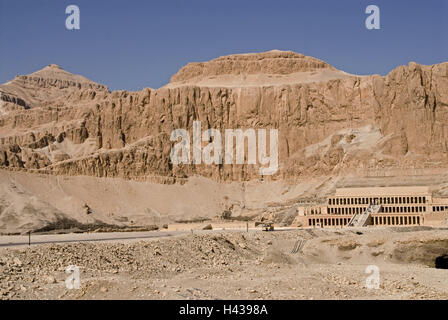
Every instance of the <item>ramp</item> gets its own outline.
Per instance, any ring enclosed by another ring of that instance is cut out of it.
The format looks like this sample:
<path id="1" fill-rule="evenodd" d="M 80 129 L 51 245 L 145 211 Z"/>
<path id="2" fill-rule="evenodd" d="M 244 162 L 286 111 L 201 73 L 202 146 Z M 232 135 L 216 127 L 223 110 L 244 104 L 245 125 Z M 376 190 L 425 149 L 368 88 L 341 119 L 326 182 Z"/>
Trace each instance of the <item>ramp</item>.
<path id="1" fill-rule="evenodd" d="M 371 215 L 379 212 L 381 208 L 381 204 L 370 204 L 369 206 L 363 213 L 355 214 L 350 221 L 348 225 L 348 227 L 361 227 L 365 226 L 368 219 Z"/>
<path id="2" fill-rule="evenodd" d="M 292 254 L 301 253 L 302 253 L 303 247 L 305 246 L 306 240 L 297 240 L 295 243 L 293 248 L 291 252 Z"/>

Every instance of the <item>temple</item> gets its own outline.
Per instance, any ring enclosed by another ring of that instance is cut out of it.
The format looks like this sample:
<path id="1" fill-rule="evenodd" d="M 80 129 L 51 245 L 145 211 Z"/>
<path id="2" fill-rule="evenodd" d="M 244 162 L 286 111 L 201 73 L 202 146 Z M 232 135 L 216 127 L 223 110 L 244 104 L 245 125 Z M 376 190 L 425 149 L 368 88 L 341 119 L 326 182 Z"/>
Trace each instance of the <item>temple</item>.
<path id="1" fill-rule="evenodd" d="M 413 186 L 409 187 L 373 187 L 351 188 L 338 188 L 333 196 L 328 197 L 326 204 L 305 204 L 298 207 L 298 216 L 295 223 L 304 227 L 352 227 L 375 226 L 412 226 L 425 225 L 434 226 L 447 224 L 448 212 L 448 198 L 434 197 L 429 187 Z"/>

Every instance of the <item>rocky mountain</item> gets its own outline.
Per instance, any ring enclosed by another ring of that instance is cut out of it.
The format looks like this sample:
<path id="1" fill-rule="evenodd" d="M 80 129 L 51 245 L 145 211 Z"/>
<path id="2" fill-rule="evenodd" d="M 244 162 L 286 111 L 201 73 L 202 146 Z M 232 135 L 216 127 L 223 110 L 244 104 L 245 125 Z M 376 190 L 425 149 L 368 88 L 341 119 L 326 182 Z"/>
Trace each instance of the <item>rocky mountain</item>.
<path id="1" fill-rule="evenodd" d="M 395 172 L 412 173 L 445 169 L 448 165 L 448 62 L 428 67 L 414 63 L 396 68 L 386 76 L 359 76 L 346 74 L 317 59 L 290 52 L 271 51 L 266 53 L 235 55 L 219 58 L 209 62 L 189 64 L 174 75 L 170 84 L 157 90 L 148 88 L 138 92 L 119 91 L 109 92 L 105 86 L 90 81 L 80 76 L 75 76 L 53 65 L 28 76 L 20 76 L 0 88 L 7 98 L 2 98 L 2 114 L 0 118 L 0 166 L 59 175 L 87 175 L 99 177 L 115 177 L 162 182 L 182 181 L 193 175 L 201 175 L 219 181 L 239 181 L 260 179 L 256 166 L 246 165 L 197 166 L 189 165 L 173 166 L 169 157 L 171 148 L 170 133 L 177 128 L 186 128 L 191 131 L 193 120 L 200 120 L 204 127 L 222 130 L 230 128 L 277 128 L 279 132 L 279 154 L 280 170 L 271 178 L 295 180 L 315 176 L 336 175 L 346 172 L 364 174 L 389 175 Z"/>
<path id="2" fill-rule="evenodd" d="M 225 56 L 206 62 L 188 64 L 173 76 L 170 83 L 159 89 L 147 88 L 139 92 L 109 91 L 107 87 L 66 71 L 53 64 L 30 75 L 18 77 L 0 87 L 0 172 L 2 179 L 0 186 L 0 233 L 43 228 L 58 221 L 77 221 L 82 223 L 133 224 L 151 224 L 153 219 L 162 217 L 168 221 L 208 216 L 218 216 L 224 211 L 249 215 L 290 210 L 293 204 L 304 199 L 323 199 L 338 185 L 363 185 L 431 184 L 442 194 L 448 194 L 448 62 L 430 66 L 413 63 L 395 68 L 387 75 L 356 76 L 340 71 L 320 60 L 291 52 L 272 51 L 263 53 Z M 278 129 L 279 147 L 279 170 L 272 176 L 259 176 L 259 165 L 246 164 L 198 165 L 172 165 L 170 154 L 173 144 L 169 136 L 174 129 L 186 129 L 192 134 L 194 121 L 201 121 L 203 130 L 213 128 L 222 132 L 226 129 Z M 183 199 L 181 203 L 170 201 L 173 197 Z M 85 214 L 86 204 L 93 214 Z"/>
<path id="3" fill-rule="evenodd" d="M 297 53 L 289 51 L 273 50 L 265 53 L 243 54 L 226 56 L 215 59 L 208 62 L 196 63 L 189 63 L 171 78 L 171 82 L 164 87 L 167 88 L 172 88 L 185 85 L 193 85 L 209 87 L 245 87 L 256 86 L 260 87 L 273 85 L 273 86 L 290 84 L 320 82 L 327 80 L 347 78 L 351 75 L 336 69 L 323 61 Z"/>
<path id="4" fill-rule="evenodd" d="M 53 64 L 47 66 L 40 70 L 29 75 L 16 76 L 13 80 L 1 85 L 0 86 L 0 101 L 17 105 L 26 109 L 33 108 L 45 105 L 45 103 L 60 99 L 69 94 L 75 90 L 91 89 L 99 91 L 108 91 L 107 87 L 96 83 L 82 76 L 72 74 L 64 70 L 58 65 Z"/>

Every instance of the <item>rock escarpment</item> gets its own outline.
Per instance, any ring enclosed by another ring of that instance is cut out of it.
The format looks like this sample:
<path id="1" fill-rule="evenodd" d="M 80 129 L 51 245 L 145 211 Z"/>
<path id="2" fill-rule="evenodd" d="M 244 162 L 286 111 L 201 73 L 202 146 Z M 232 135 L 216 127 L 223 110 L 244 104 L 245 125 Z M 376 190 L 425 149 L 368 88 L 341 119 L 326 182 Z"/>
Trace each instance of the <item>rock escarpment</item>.
<path id="1" fill-rule="evenodd" d="M 282 51 L 274 50 L 268 52 L 256 54 L 244 54 L 225 56 L 207 62 L 191 63 L 180 69 L 178 73 L 171 78 L 171 82 L 176 82 L 190 80 L 199 77 L 204 78 L 204 77 L 224 75 L 237 75 L 241 74 L 246 75 L 261 74 L 282 75 L 300 72 L 308 72 L 322 70 L 336 70 L 325 62 L 312 57 L 308 57 L 301 54 L 289 51 Z"/>
<path id="2" fill-rule="evenodd" d="M 59 65 L 51 64 L 38 71 L 28 75 L 21 75 L 17 76 L 12 80 L 4 84 L 0 85 L 0 101 L 16 104 L 27 109 L 41 106 L 45 106 L 47 102 L 53 102 L 58 99 L 62 99 L 74 91 L 80 90 L 91 89 L 97 91 L 109 91 L 106 86 L 96 83 L 82 76 L 72 74 L 64 70 Z"/>
<path id="3" fill-rule="evenodd" d="M 415 63 L 396 68 L 386 76 L 358 76 L 346 74 L 317 59 L 290 52 L 271 51 L 266 53 L 228 56 L 203 63 L 191 64 L 180 70 L 168 85 L 156 90 L 147 88 L 139 92 L 116 91 L 111 92 L 104 86 L 73 76 L 53 65 L 36 74 L 17 78 L 0 89 L 16 99 L 2 99 L 0 106 L 0 167 L 63 175 L 87 175 L 99 177 L 120 177 L 139 180 L 150 180 L 163 183 L 181 181 L 193 175 L 200 175 L 219 181 L 261 180 L 257 165 L 188 165 L 174 166 L 170 160 L 170 152 L 174 143 L 169 140 L 173 129 L 184 128 L 191 132 L 193 121 L 201 120 L 203 128 L 214 128 L 221 131 L 234 128 L 275 128 L 279 130 L 279 171 L 269 179 L 301 180 L 318 176 L 348 174 L 367 175 L 416 174 L 448 169 L 448 62 L 426 67 Z"/>

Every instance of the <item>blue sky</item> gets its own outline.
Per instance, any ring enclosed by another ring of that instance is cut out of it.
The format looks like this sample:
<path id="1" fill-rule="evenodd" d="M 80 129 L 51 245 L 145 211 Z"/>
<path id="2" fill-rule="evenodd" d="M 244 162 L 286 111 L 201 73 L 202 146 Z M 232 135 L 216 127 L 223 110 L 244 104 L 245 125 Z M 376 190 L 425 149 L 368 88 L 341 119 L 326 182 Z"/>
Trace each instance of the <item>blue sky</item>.
<path id="1" fill-rule="evenodd" d="M 113 89 L 139 90 L 145 87 L 157 88 L 167 83 L 172 75 L 188 62 L 209 60 L 227 54 L 265 51 L 273 49 L 291 50 L 319 58 L 344 71 L 356 74 L 386 74 L 397 66 L 413 61 L 423 64 L 432 64 L 448 61 L 448 0 L 409 1 L 405 0 L 309 0 L 305 1 L 293 0 L 237 0 L 218 1 L 214 0 L 170 0 L 160 1 L 138 0 L 119 1 L 115 0 L 0 0 L 0 84 L 19 74 L 28 74 L 52 63 L 58 64 L 68 71 L 86 76 Z M 78 5 L 81 13 L 81 30 L 70 31 L 65 28 L 65 8 L 72 3 Z M 381 30 L 367 30 L 364 23 L 367 16 L 364 11 L 369 4 L 377 5 L 381 11 Z"/>

